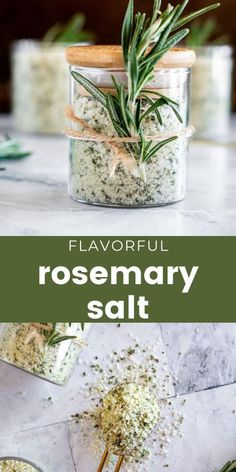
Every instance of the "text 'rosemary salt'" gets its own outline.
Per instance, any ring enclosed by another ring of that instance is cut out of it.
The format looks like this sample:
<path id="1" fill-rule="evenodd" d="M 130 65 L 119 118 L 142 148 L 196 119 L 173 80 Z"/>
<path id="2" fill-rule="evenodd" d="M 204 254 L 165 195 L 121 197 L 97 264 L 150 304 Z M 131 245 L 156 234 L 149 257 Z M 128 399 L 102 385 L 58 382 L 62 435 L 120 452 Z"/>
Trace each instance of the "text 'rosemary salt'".
<path id="1" fill-rule="evenodd" d="M 84 266 L 76 266 L 72 268 L 64 266 L 39 266 L 38 271 L 38 284 L 41 286 L 56 285 L 61 286 L 77 286 L 78 291 L 83 286 L 91 286 L 92 290 L 96 286 L 105 286 L 111 290 L 115 285 L 120 288 L 128 286 L 130 291 L 134 291 L 135 295 L 131 293 L 126 294 L 126 299 L 117 300 L 117 299 L 106 300 L 106 302 L 97 299 L 88 301 L 87 306 L 87 315 L 89 319 L 96 320 L 102 319 L 104 315 L 109 319 L 114 320 L 119 320 L 140 318 L 145 320 L 149 319 L 149 302 L 146 298 L 145 293 L 147 286 L 157 287 L 176 286 L 177 291 L 185 295 L 189 293 L 198 272 L 200 266 L 193 266 L 189 268 L 185 266 L 157 266 L 153 265 L 145 268 L 141 268 L 137 266 L 95 266 L 91 268 Z M 141 286 L 143 293 L 139 294 L 136 293 L 135 286 Z"/>

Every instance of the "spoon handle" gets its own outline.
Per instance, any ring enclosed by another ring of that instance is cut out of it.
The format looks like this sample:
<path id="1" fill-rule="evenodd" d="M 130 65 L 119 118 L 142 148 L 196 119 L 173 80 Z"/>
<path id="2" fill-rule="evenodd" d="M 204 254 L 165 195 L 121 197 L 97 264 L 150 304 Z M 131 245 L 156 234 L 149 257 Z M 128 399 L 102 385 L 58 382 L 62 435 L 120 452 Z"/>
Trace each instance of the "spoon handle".
<path id="1" fill-rule="evenodd" d="M 97 472 L 102 472 L 104 466 L 108 456 L 109 452 L 107 448 L 106 448 L 102 456 L 100 463 L 98 467 Z"/>
<path id="2" fill-rule="evenodd" d="M 121 467 L 124 460 L 124 456 L 120 456 L 115 469 L 115 472 L 119 472 Z"/>

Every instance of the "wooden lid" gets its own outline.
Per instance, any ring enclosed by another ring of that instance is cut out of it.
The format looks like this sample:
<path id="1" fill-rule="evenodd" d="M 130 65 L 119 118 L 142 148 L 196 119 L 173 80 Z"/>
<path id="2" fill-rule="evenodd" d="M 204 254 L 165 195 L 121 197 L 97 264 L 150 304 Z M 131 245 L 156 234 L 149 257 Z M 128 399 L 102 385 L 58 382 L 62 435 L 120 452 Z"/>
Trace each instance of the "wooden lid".
<path id="1" fill-rule="evenodd" d="M 71 46 L 66 49 L 66 59 L 69 64 L 83 67 L 106 68 L 120 69 L 124 68 L 123 55 L 121 46 L 115 45 L 89 45 L 85 46 Z M 197 56 L 193 50 L 182 48 L 173 48 L 164 55 L 157 65 L 155 69 L 166 68 L 181 68 L 192 67 L 194 64 Z"/>

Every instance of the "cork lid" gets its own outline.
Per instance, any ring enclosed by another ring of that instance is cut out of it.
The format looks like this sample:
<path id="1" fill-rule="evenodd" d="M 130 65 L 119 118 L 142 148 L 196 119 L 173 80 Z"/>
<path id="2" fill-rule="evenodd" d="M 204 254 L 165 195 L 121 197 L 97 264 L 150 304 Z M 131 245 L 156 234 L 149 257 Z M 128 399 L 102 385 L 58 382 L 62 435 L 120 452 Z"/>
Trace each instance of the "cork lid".
<path id="1" fill-rule="evenodd" d="M 77 65 L 83 67 L 105 68 L 122 69 L 124 66 L 122 50 L 121 46 L 115 45 L 88 45 L 86 46 L 71 46 L 66 49 L 66 60 L 71 65 Z M 196 55 L 194 51 L 186 48 L 173 48 L 165 54 L 156 66 L 157 69 L 166 68 L 185 68 L 192 67 L 194 64 L 196 59 Z"/>

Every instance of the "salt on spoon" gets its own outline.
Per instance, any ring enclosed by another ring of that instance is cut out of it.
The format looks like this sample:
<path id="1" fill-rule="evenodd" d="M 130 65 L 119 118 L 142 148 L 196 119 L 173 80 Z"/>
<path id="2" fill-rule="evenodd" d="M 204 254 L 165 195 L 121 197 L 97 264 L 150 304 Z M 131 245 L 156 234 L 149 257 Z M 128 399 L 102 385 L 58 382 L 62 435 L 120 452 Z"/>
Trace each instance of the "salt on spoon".
<path id="1" fill-rule="evenodd" d="M 139 448 L 153 430 L 159 420 L 160 412 L 156 397 L 146 386 L 139 385 L 135 383 L 124 383 L 115 387 L 108 393 L 104 399 L 101 415 L 101 427 L 106 445 L 106 450 L 105 450 L 98 468 L 97 472 L 102 472 L 103 468 L 108 457 L 109 453 L 120 456 L 114 472 L 119 472 L 125 457 L 131 454 L 134 449 Z"/>

